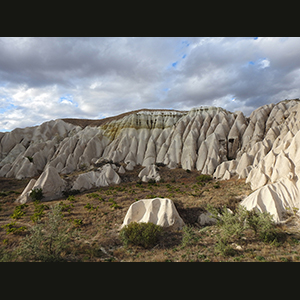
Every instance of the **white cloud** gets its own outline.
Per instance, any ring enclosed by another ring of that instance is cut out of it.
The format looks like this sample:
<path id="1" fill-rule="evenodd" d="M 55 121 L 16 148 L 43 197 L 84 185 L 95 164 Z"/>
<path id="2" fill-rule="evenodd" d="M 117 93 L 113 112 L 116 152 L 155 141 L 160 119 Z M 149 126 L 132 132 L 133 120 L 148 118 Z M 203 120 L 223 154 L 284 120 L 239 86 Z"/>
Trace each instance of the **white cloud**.
<path id="1" fill-rule="evenodd" d="M 263 58 L 265 59 L 262 59 L 258 62 L 259 68 L 264 69 L 270 66 L 270 62 L 267 58 Z"/>
<path id="2" fill-rule="evenodd" d="M 48 120 L 66 117 L 87 118 L 97 118 L 101 116 L 109 116 L 140 108 L 162 108 L 187 109 L 198 106 L 214 104 L 230 110 L 241 110 L 246 114 L 265 103 L 277 102 L 285 98 L 300 97 L 299 79 L 300 75 L 300 38 L 229 38 L 156 37 L 134 38 L 74 38 L 0 38 L 0 131 L 37 124 Z M 175 61 L 177 67 L 171 67 Z"/>

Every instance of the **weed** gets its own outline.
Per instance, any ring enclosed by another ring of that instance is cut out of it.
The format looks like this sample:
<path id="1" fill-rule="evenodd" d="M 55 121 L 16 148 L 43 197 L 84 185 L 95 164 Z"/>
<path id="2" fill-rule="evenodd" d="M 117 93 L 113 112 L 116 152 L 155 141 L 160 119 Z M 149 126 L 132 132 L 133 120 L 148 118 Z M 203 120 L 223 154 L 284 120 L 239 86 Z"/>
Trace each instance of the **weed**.
<path id="1" fill-rule="evenodd" d="M 75 207 L 74 206 L 73 204 L 68 204 L 70 205 L 64 204 L 61 200 L 59 204 L 58 204 L 60 207 L 62 212 L 63 211 L 68 211 L 66 212 L 71 213 L 71 207 Z"/>
<path id="2" fill-rule="evenodd" d="M 121 208 L 111 197 L 108 201 L 112 203 L 111 206 L 111 208 L 116 209 Z"/>
<path id="3" fill-rule="evenodd" d="M 29 206 L 26 204 L 22 204 L 17 206 L 16 206 L 14 211 L 12 215 L 9 216 L 13 219 L 19 219 L 26 214 L 26 212 L 21 210 L 25 208 Z"/>
<path id="4" fill-rule="evenodd" d="M 76 200 L 74 196 L 73 195 L 69 195 L 67 198 L 68 201 L 73 202 Z"/>
<path id="5" fill-rule="evenodd" d="M 73 219 L 73 222 L 76 227 L 82 225 L 83 223 L 82 219 Z"/>
<path id="6" fill-rule="evenodd" d="M 39 204 L 39 201 L 35 201 L 34 204 L 35 210 L 34 208 L 34 213 L 30 218 L 33 222 L 34 223 L 35 223 L 40 220 L 41 220 L 41 218 L 44 214 L 44 210 L 47 209 L 49 209 L 49 206 L 41 204 Z"/>
<path id="7" fill-rule="evenodd" d="M 220 188 L 220 184 L 218 180 L 213 186 L 213 188 L 217 188 L 216 189 Z"/>
<path id="8" fill-rule="evenodd" d="M 264 262 L 266 261 L 265 257 L 261 256 L 256 256 L 256 258 L 255 256 L 256 260 Z"/>
<path id="9" fill-rule="evenodd" d="M 99 207 L 99 206 L 94 207 L 93 204 L 88 203 L 83 207 L 86 208 L 88 211 L 89 209 L 89 213 L 90 212 L 94 210 L 96 210 L 97 211 Z"/>
<path id="10" fill-rule="evenodd" d="M 198 240 L 192 227 L 187 225 L 186 225 L 182 228 L 183 232 L 182 240 L 181 244 L 183 248 L 184 247 L 192 244 L 196 241 Z"/>
<path id="11" fill-rule="evenodd" d="M 26 230 L 27 228 L 26 226 L 16 227 L 16 221 L 0 226 L 3 228 L 6 228 L 6 234 L 11 234 L 9 233 L 18 234 Z"/>
<path id="12" fill-rule="evenodd" d="M 158 225 L 156 225 L 150 222 L 146 223 L 142 223 L 132 222 L 121 229 L 120 233 L 120 237 L 124 245 L 127 246 L 130 244 L 142 246 L 142 247 L 147 248 L 154 246 L 157 242 L 162 232 L 162 227 Z"/>

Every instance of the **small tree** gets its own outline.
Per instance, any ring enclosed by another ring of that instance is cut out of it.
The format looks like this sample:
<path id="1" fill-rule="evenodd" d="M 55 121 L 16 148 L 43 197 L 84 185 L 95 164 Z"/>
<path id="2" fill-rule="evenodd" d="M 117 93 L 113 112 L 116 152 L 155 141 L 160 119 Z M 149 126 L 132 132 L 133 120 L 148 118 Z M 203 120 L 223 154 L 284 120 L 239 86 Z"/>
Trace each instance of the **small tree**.
<path id="1" fill-rule="evenodd" d="M 51 207 L 51 210 L 48 215 L 48 220 L 44 223 L 39 223 L 31 228 L 30 227 L 30 232 L 21 242 L 17 254 L 22 257 L 23 260 L 28 261 L 36 261 L 49 262 L 62 261 L 63 259 L 62 254 L 74 241 L 77 231 L 72 229 L 72 225 L 65 220 L 62 213 L 61 205 L 57 204 Z"/>

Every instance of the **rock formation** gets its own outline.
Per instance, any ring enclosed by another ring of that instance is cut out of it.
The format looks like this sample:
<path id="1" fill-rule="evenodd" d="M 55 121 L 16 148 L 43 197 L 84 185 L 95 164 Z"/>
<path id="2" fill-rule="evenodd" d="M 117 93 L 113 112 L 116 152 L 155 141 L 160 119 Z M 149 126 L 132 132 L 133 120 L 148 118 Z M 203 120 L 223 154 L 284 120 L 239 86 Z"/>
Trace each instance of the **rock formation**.
<path id="1" fill-rule="evenodd" d="M 144 223 L 151 222 L 157 225 L 171 229 L 180 229 L 184 226 L 184 222 L 181 217 L 180 217 L 172 200 L 165 198 L 155 198 L 153 199 L 144 199 L 133 203 L 129 208 L 126 214 L 121 228 L 125 226 L 132 222 L 146 222 Z"/>
<path id="2" fill-rule="evenodd" d="M 33 179 L 29 182 L 23 192 L 17 200 L 17 202 L 22 203 L 22 204 L 32 200 L 30 198 L 30 194 L 33 189 L 42 189 L 44 198 L 42 200 L 44 201 L 57 199 L 63 196 L 62 192 L 66 189 L 66 183 L 59 175 L 57 171 L 54 167 L 48 166 L 44 172 L 40 176 L 37 180 Z"/>
<path id="3" fill-rule="evenodd" d="M 83 120 L 69 119 L 50 121 L 34 127 L 19 128 L 7 133 L 0 133 L 0 177 L 31 178 L 41 174 L 51 167 L 60 175 L 85 170 L 90 172 L 78 176 L 74 183 L 73 188 L 81 189 L 118 182 L 118 174 L 133 170 L 137 164 L 146 167 L 138 174 L 141 180 L 146 181 L 150 179 L 159 180 L 159 175 L 154 167 L 156 163 L 164 164 L 171 169 L 179 167 L 190 170 L 195 169 L 204 174 L 209 174 L 218 180 L 225 180 L 234 177 L 245 178 L 255 192 L 242 202 L 249 209 L 256 207 L 262 211 L 272 211 L 276 220 L 282 221 L 286 205 L 290 209 L 299 207 L 300 201 L 296 198 L 299 187 L 298 179 L 300 167 L 299 155 L 300 101 L 295 99 L 282 101 L 277 104 L 267 104 L 253 111 L 249 117 L 245 117 L 242 112 L 232 113 L 221 108 L 211 107 L 196 108 L 189 111 L 155 110 L 140 110 L 101 120 Z M 112 164 L 122 163 L 122 169 L 95 170 L 96 167 L 103 166 L 103 162 Z M 266 202 L 275 202 L 273 211 Z"/>

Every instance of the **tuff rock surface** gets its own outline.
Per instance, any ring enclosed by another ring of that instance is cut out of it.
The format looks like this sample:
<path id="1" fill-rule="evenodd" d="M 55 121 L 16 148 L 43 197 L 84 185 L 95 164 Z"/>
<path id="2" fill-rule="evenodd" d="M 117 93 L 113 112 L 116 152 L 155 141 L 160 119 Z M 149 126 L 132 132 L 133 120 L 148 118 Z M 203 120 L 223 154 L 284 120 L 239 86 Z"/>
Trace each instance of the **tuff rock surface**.
<path id="1" fill-rule="evenodd" d="M 149 222 L 171 229 L 180 229 L 184 226 L 184 222 L 181 217 L 180 217 L 172 200 L 165 198 L 155 198 L 151 199 L 143 199 L 133 203 L 129 208 L 126 214 L 121 228 L 133 222 L 145 222 L 145 223 Z"/>
<path id="2" fill-rule="evenodd" d="M 196 108 L 189 111 L 151 110 L 141 110 L 102 120 L 84 120 L 68 119 L 46 122 L 38 126 L 21 129 L 18 128 L 8 133 L 0 133 L 0 177 L 30 178 L 38 176 L 55 169 L 58 177 L 75 171 L 86 170 L 90 172 L 79 175 L 72 184 L 74 188 L 82 189 L 119 182 L 118 175 L 131 170 L 138 164 L 145 167 L 139 175 L 141 180 L 146 181 L 150 179 L 159 180 L 159 175 L 154 167 L 156 163 L 164 164 L 171 169 L 179 167 L 190 170 L 195 169 L 204 174 L 209 174 L 219 180 L 225 180 L 235 176 L 246 178 L 255 192 L 241 202 L 249 209 L 256 208 L 262 211 L 268 211 L 274 214 L 274 219 L 279 222 L 283 220 L 287 209 L 296 211 L 300 206 L 299 194 L 300 154 L 300 100 L 283 100 L 277 104 L 269 104 L 256 109 L 249 117 L 245 117 L 242 112 L 233 113 L 217 107 Z M 118 170 L 95 170 L 96 167 L 101 167 L 108 162 L 112 164 L 122 163 Z"/>

